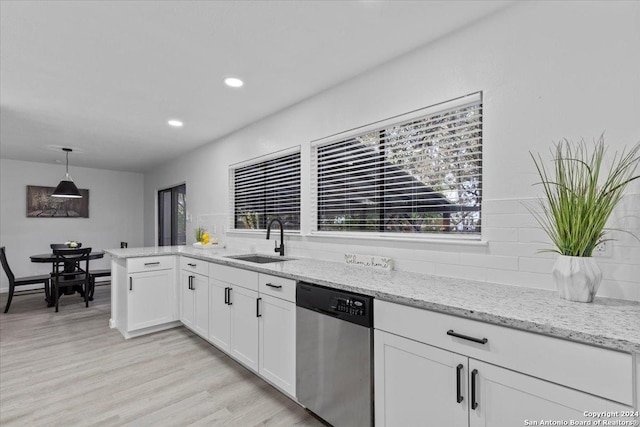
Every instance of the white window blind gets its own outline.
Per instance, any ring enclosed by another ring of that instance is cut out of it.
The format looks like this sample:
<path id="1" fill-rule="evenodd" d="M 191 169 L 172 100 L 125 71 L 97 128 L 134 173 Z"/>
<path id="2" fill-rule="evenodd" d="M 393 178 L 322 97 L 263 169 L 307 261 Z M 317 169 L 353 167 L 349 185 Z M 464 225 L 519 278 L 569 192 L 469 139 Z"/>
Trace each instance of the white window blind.
<path id="1" fill-rule="evenodd" d="M 295 152 L 252 163 L 245 163 L 230 168 L 231 200 L 230 205 L 232 209 L 230 229 L 266 229 L 268 221 L 274 218 L 280 218 L 286 230 L 300 230 L 300 153 L 298 148 Z"/>
<path id="2" fill-rule="evenodd" d="M 479 236 L 482 192 L 482 97 L 480 92 L 313 143 L 311 164 L 312 174 L 311 212 L 315 219 L 314 231 L 325 232 L 418 233 L 462 234 Z"/>

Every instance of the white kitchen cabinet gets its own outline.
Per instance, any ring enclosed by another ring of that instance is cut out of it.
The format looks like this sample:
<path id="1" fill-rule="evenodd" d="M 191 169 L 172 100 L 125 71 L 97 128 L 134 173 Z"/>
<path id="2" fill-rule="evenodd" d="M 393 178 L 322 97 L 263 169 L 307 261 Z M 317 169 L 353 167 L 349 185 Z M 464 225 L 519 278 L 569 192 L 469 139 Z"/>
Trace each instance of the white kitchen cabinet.
<path id="1" fill-rule="evenodd" d="M 259 341 L 259 371 L 260 375 L 292 396 L 296 396 L 296 307 L 295 303 L 264 294 L 260 294 Z"/>
<path id="2" fill-rule="evenodd" d="M 467 358 L 460 355 L 378 330 L 374 331 L 375 358 L 374 362 L 376 399 L 375 404 L 375 412 L 376 426 L 419 426 L 424 425 L 458 427 L 468 426 L 467 368 Z M 456 368 L 461 365 L 461 369 Z"/>
<path id="3" fill-rule="evenodd" d="M 633 400 L 632 384 L 633 380 L 632 358 L 630 354 L 591 346 L 411 307 L 375 300 L 375 362 L 376 424 L 380 426 L 412 425 L 497 426 L 527 425 L 524 421 L 557 420 L 585 420 L 584 411 L 630 411 Z"/>
<path id="4" fill-rule="evenodd" d="M 257 372 L 259 368 L 258 306 L 258 292 L 238 286 L 230 288 L 229 297 L 230 312 L 231 316 L 230 351 L 231 356 L 253 370 Z"/>
<path id="5" fill-rule="evenodd" d="M 220 265 L 212 264 L 210 268 L 209 276 L 211 296 L 210 301 L 210 313 L 209 340 L 214 344 L 240 362 L 257 372 L 259 368 L 258 313 L 258 273 Z"/>
<path id="6" fill-rule="evenodd" d="M 295 397 L 296 341 L 295 281 L 265 274 L 261 274 L 241 269 L 212 264 L 210 268 L 210 310 L 209 341 L 238 361 L 242 363 L 291 396 Z"/>
<path id="7" fill-rule="evenodd" d="M 593 421 L 593 417 L 585 416 L 584 411 L 630 411 L 631 408 L 588 394 L 486 363 L 469 359 L 470 387 L 475 386 L 475 409 L 470 410 L 470 427 L 509 427 L 519 425 L 526 425 L 525 420 L 532 426 L 532 421 L 548 420 L 575 421 Z M 607 421 L 615 421 L 618 417 L 607 417 Z M 623 420 L 628 418 L 618 418 Z"/>
<path id="8" fill-rule="evenodd" d="M 230 353 L 230 342 L 231 326 L 230 307 L 227 303 L 227 299 L 229 284 L 210 277 L 209 280 L 210 287 L 209 328 L 209 341 L 225 352 Z"/>
<path id="9" fill-rule="evenodd" d="M 173 296 L 173 270 L 159 270 L 137 273 L 129 274 L 128 302 L 128 318 L 127 331 L 132 331 L 162 324 L 175 320 L 175 314 Z"/>
<path id="10" fill-rule="evenodd" d="M 112 317 L 110 321 L 111 327 L 115 327 L 127 338 L 157 331 L 179 325 L 178 318 L 178 303 L 175 273 L 175 256 L 157 256 L 155 257 L 143 257 L 112 261 Z"/>
<path id="11" fill-rule="evenodd" d="M 184 325 L 206 339 L 208 338 L 209 326 L 209 277 L 186 270 L 182 270 L 180 283 L 181 291 L 181 320 Z"/>

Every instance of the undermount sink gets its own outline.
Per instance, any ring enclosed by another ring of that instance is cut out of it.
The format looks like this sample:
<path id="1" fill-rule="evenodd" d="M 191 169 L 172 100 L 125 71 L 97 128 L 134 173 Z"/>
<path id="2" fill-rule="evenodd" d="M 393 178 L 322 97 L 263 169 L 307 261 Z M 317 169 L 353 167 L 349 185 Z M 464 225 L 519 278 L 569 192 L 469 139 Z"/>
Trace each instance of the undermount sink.
<path id="1" fill-rule="evenodd" d="M 276 257 L 254 254 L 245 254 L 247 255 L 225 256 L 228 258 L 250 262 L 261 264 L 270 263 L 282 262 L 291 260 L 290 258 Z"/>

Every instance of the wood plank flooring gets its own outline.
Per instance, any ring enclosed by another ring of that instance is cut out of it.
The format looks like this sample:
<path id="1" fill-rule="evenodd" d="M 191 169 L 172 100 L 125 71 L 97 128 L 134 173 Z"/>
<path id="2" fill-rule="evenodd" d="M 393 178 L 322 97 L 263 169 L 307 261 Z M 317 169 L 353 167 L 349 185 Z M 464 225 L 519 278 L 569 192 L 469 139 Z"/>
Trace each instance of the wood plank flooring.
<path id="1" fill-rule="evenodd" d="M 97 286 L 94 300 L 87 309 L 79 296 L 65 296 L 61 298 L 59 314 L 46 307 L 43 294 L 14 297 L 9 313 L 0 315 L 0 426 L 179 426 L 320 426 L 324 425 L 307 411 L 230 358 L 185 328 L 178 328 L 128 340 L 108 327 L 110 312 L 110 286 Z M 7 294 L 1 294 L 0 305 L 4 309 Z"/>

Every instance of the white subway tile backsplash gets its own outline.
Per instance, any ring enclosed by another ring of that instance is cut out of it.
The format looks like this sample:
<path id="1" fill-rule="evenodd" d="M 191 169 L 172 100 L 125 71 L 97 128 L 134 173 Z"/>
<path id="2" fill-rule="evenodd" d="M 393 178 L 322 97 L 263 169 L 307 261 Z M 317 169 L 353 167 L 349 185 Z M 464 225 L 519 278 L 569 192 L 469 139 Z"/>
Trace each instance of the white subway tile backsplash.
<path id="1" fill-rule="evenodd" d="M 462 254 L 460 260 L 460 264 L 463 265 L 491 268 L 496 268 L 506 270 L 518 270 L 518 258 L 515 256 L 483 255 L 471 254 Z"/>
<path id="2" fill-rule="evenodd" d="M 607 280 L 603 280 L 596 295 L 601 297 L 630 300 L 635 301 L 640 301 L 640 287 L 638 283 L 623 281 Z"/>
<path id="3" fill-rule="evenodd" d="M 418 273 L 434 275 L 435 273 L 435 264 L 430 262 L 420 261 L 405 259 L 399 257 L 394 259 L 394 270 L 415 272 Z"/>
<path id="4" fill-rule="evenodd" d="M 640 286 L 640 264 L 610 264 L 601 262 L 597 262 L 603 274 L 603 279 L 609 280 L 624 281 L 631 279 L 630 281 L 635 282 L 637 286 Z"/>
<path id="5" fill-rule="evenodd" d="M 555 263 L 555 258 L 528 257 L 519 257 L 519 270 L 523 272 L 530 272 L 535 273 L 550 274 Z"/>
<path id="6" fill-rule="evenodd" d="M 534 228 L 522 228 L 518 229 L 518 241 L 525 243 L 534 243 L 545 246 L 551 244 L 551 240 L 544 231 L 539 227 Z"/>
<path id="7" fill-rule="evenodd" d="M 457 278 L 474 280 L 483 281 L 487 281 L 487 269 L 485 268 L 459 265 L 437 264 L 435 266 L 435 275 Z"/>
<path id="8" fill-rule="evenodd" d="M 492 282 L 519 286 L 553 290 L 556 288 L 551 274 L 545 274 L 519 271 L 517 272 L 495 269 L 487 269 L 487 281 Z"/>
<path id="9" fill-rule="evenodd" d="M 482 209 L 484 214 L 529 214 L 529 207 L 537 208 L 537 202 L 533 199 L 483 199 Z"/>
<path id="10" fill-rule="evenodd" d="M 538 252 L 543 249 L 552 249 L 549 239 L 520 200 L 485 200 L 483 207 L 483 229 L 482 240 L 488 244 L 449 242 L 445 243 L 433 240 L 408 240 L 335 238 L 323 236 L 286 236 L 287 255 L 343 262 L 345 253 L 385 256 L 394 259 L 394 269 L 443 276 L 554 290 L 555 286 L 551 273 L 557 254 L 549 252 Z M 626 232 L 610 231 L 612 256 L 596 259 L 605 277 L 597 296 L 640 301 L 640 241 Z M 624 223 L 623 229 L 632 232 L 640 238 L 640 193 L 623 198 L 622 208 L 616 210 L 611 222 L 613 227 Z M 262 235 L 228 235 L 228 246 L 247 250 L 269 253 L 273 251 L 274 241 L 267 241 Z M 527 199 L 525 203 L 534 204 L 534 199 Z"/>
<path id="11" fill-rule="evenodd" d="M 551 245 L 547 246 L 543 244 L 536 243 L 504 242 L 489 242 L 490 253 L 493 255 L 501 255 L 516 256 L 533 257 L 531 256 L 546 258 L 554 258 L 557 254 L 546 252 L 538 252 L 542 249 L 551 249 Z"/>
<path id="12" fill-rule="evenodd" d="M 488 241 L 514 242 L 518 241 L 518 228 L 511 228 L 489 227 L 485 227 L 482 232 L 482 236 L 483 240 Z"/>

